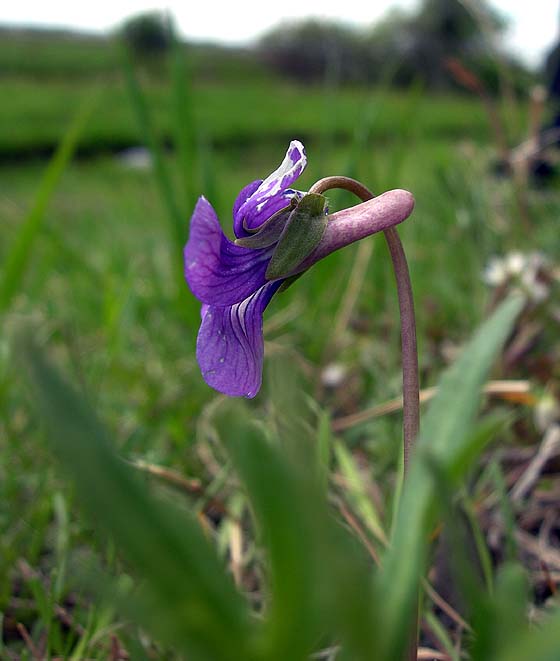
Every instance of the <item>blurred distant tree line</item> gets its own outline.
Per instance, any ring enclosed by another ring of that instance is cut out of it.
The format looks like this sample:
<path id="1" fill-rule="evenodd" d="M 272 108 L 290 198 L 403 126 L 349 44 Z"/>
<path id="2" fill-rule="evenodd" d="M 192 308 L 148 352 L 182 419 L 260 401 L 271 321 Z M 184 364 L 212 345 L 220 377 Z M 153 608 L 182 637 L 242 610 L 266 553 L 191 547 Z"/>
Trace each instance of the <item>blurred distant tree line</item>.
<path id="1" fill-rule="evenodd" d="M 507 69 L 508 83 L 518 90 L 525 90 L 532 80 L 531 73 L 511 55 L 499 49 L 499 40 L 507 26 L 506 20 L 492 8 L 486 0 L 422 0 L 415 12 L 393 11 L 367 29 L 358 29 L 342 22 L 311 19 L 281 24 L 262 37 L 254 49 L 221 49 L 231 52 L 233 66 L 238 60 L 243 69 L 251 58 L 257 66 L 303 83 L 330 81 L 349 85 L 382 84 L 405 87 L 416 84 L 431 90 L 441 90 L 463 86 L 466 77 L 473 76 L 490 92 L 498 92 L 501 83 L 500 67 Z M 172 43 L 173 24 L 169 16 L 158 10 L 132 17 L 121 26 L 119 33 L 138 60 L 155 68 L 162 64 Z M 190 55 L 209 55 L 198 59 L 220 61 L 220 47 L 190 46 Z M 462 77 L 458 71 L 466 72 Z"/>
<path id="2" fill-rule="evenodd" d="M 347 84 L 384 83 L 402 86 L 421 84 L 430 89 L 444 89 L 458 85 L 448 67 L 449 60 L 457 60 L 476 75 L 489 91 L 497 91 L 499 86 L 499 64 L 491 43 L 500 36 L 506 27 L 506 20 L 481 0 L 423 0 L 415 13 L 394 11 L 367 30 L 359 30 L 339 22 L 311 20 L 282 24 L 264 36 L 258 44 L 258 53 L 265 63 L 278 73 L 306 83 L 332 78 Z M 525 88 L 530 76 L 526 69 L 510 55 L 501 52 L 501 61 L 506 63 L 511 82 L 517 87 Z"/>
<path id="3" fill-rule="evenodd" d="M 170 19 L 162 11 L 151 11 L 136 15 L 126 20 L 120 29 L 120 35 L 135 56 L 140 58 L 161 57 L 168 51 L 172 42 L 172 25 Z"/>

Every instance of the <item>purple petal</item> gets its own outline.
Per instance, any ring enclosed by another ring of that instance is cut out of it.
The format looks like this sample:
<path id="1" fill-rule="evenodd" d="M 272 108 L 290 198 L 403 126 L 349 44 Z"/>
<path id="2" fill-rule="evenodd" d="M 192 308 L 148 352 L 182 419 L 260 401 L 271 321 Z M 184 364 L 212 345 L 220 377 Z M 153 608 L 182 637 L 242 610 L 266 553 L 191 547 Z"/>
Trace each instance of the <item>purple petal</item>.
<path id="1" fill-rule="evenodd" d="M 234 233 L 237 238 L 245 237 L 248 233 L 243 228 L 243 217 L 238 212 L 240 208 L 259 187 L 263 180 L 257 180 L 252 182 L 243 188 L 235 200 L 233 207 L 233 217 L 234 221 L 233 226 Z"/>
<path id="2" fill-rule="evenodd" d="M 203 313 L 203 317 L 197 340 L 196 356 L 204 379 L 209 386 L 229 396 L 244 396 L 252 399 L 261 387 L 264 348 L 263 331 L 263 312 L 282 281 L 275 281 L 262 287 L 245 300 L 232 306 L 208 306 Z"/>
<path id="3" fill-rule="evenodd" d="M 191 219 L 189 239 L 184 249 L 185 277 L 192 292 L 201 302 L 212 305 L 232 305 L 244 300 L 265 284 L 265 274 L 274 246 L 264 249 L 250 249 L 235 245 L 224 235 L 215 212 L 211 205 L 205 198 L 201 197 L 198 201 Z"/>
<path id="4" fill-rule="evenodd" d="M 290 144 L 285 157 L 279 168 L 267 177 L 241 205 L 234 210 L 234 225 L 237 229 L 236 236 L 241 237 L 237 232 L 243 229 L 255 230 L 272 215 L 287 205 L 296 192 L 289 189 L 306 167 L 307 161 L 305 150 L 301 142 L 294 140 Z"/>

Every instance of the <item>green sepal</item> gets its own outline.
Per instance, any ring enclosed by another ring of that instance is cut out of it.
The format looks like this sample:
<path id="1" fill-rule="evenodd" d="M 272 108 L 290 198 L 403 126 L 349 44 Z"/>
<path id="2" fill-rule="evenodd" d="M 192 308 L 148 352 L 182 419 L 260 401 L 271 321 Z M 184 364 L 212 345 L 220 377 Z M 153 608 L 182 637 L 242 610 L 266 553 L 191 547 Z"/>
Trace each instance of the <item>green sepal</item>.
<path id="1" fill-rule="evenodd" d="M 294 271 L 313 251 L 321 241 L 328 222 L 326 213 L 327 201 L 324 196 L 317 194 L 308 194 L 301 199 L 289 218 L 279 239 L 278 243 L 269 263 L 265 276 L 267 280 L 273 280 L 284 277 Z"/>
<path id="2" fill-rule="evenodd" d="M 290 204 L 277 212 L 261 225 L 252 235 L 236 239 L 234 244 L 244 247 L 255 249 L 265 248 L 276 243 L 279 239 L 291 213 L 297 204 L 297 200 L 293 197 Z"/>
<path id="3" fill-rule="evenodd" d="M 290 276 L 284 280 L 284 281 L 279 288 L 277 292 L 277 293 L 281 293 L 285 291 L 297 280 L 303 275 L 304 275 L 305 271 L 304 271 L 291 276 Z"/>

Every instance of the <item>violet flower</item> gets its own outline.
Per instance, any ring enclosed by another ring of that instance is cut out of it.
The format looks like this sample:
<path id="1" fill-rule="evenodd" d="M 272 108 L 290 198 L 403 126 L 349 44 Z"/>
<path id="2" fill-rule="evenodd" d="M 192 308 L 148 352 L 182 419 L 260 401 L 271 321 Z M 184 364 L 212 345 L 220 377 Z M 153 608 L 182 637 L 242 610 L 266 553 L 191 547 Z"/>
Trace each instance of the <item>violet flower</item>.
<path id="1" fill-rule="evenodd" d="M 292 140 L 281 166 L 264 180 L 254 181 L 241 190 L 233 206 L 233 230 L 237 241 L 231 242 L 223 232 L 214 209 L 204 197 L 199 198 L 191 219 L 189 238 L 184 251 L 186 280 L 193 294 L 202 302 L 201 315 L 202 319 L 197 341 L 196 354 L 203 377 L 209 386 L 227 395 L 255 397 L 261 385 L 264 348 L 263 333 L 263 312 L 273 296 L 287 279 L 299 274 L 335 250 L 401 222 L 409 216 L 414 204 L 413 196 L 405 190 L 390 191 L 369 201 L 327 216 L 326 200 L 320 195 L 310 195 L 290 188 L 304 170 L 307 161 L 303 144 Z"/>

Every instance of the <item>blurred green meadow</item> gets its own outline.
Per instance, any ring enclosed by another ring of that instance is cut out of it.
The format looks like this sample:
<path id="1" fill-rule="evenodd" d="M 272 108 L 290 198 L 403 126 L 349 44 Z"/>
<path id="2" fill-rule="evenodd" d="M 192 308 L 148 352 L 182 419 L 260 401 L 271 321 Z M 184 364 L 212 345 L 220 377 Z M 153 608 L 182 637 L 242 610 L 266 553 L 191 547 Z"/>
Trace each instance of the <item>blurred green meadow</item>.
<path id="1" fill-rule="evenodd" d="M 424 592 L 419 641 L 427 659 L 558 658 L 558 637 L 533 656 L 512 656 L 515 640 L 501 631 L 489 645 L 510 596 L 500 593 L 500 571 L 511 564 L 524 576 L 519 621 L 537 623 L 555 609 L 560 578 L 559 465 L 550 453 L 521 500 L 511 494 L 538 454 L 543 436 L 557 423 L 558 357 L 560 202 L 557 177 L 544 184 L 498 172 L 499 152 L 484 104 L 476 95 L 461 90 L 427 90 L 421 83 L 398 89 L 387 84 L 347 86 L 332 78 L 306 85 L 279 76 L 242 49 L 227 52 L 208 46 L 175 49 L 157 70 L 128 60 L 114 40 L 53 34 L 7 33 L 0 41 L 0 262 L 3 266 L 0 284 L 0 659 L 129 659 L 219 658 L 219 646 L 195 646 L 135 611 L 134 600 L 149 571 L 126 547 L 148 543 L 149 530 L 121 540 L 104 513 L 113 475 L 92 454 L 90 479 L 85 460 L 72 463 L 72 430 L 81 429 L 89 439 L 89 413 L 75 413 L 82 405 L 102 420 L 118 458 L 114 474 L 131 466 L 147 492 L 176 507 L 202 534 L 195 544 L 210 542 L 245 599 L 262 616 L 267 613 L 266 545 L 276 543 L 265 522 L 256 532 L 251 514 L 291 521 L 246 494 L 258 493 L 258 471 L 241 447 L 251 420 L 259 419 L 260 441 L 301 462 L 320 452 L 321 483 L 339 525 L 374 568 L 364 548 L 381 555 L 397 522 L 402 414 L 380 409 L 354 420 L 348 417 L 401 396 L 398 304 L 389 257 L 381 235 L 330 256 L 274 300 L 265 313 L 265 360 L 263 389 L 251 402 L 228 402 L 204 384 L 194 356 L 200 309 L 181 276 L 181 252 L 194 202 L 201 193 L 210 200 L 231 237 L 231 205 L 242 186 L 275 170 L 292 138 L 305 142 L 309 164 L 297 186 L 305 191 L 322 176 L 343 174 L 354 177 L 376 192 L 405 187 L 417 198 L 414 213 L 399 229 L 409 262 L 416 302 L 421 388 L 434 387 L 477 328 L 511 292 L 521 290 L 528 300 L 516 322 L 510 321 L 477 378 L 507 382 L 483 403 L 484 416 L 499 416 L 460 483 L 438 483 L 438 497 L 448 508 L 420 534 L 431 547 L 424 574 L 432 587 Z M 462 593 L 453 563 L 454 521 L 464 520 L 473 572 L 497 599 L 477 608 Z M 538 277 L 547 295 L 532 299 L 531 285 L 514 273 L 492 287 L 484 276 L 491 259 L 517 253 L 545 255 Z M 529 90 L 494 100 L 510 148 L 528 138 Z M 336 658 L 339 639 L 317 632 L 310 620 L 311 641 L 234 658 Z M 298 526 L 310 522 L 296 513 L 306 490 L 296 476 L 285 496 Z M 273 557 L 273 585 L 298 569 Z M 367 645 L 341 626 L 355 660 Z M 308 562 L 305 534 L 299 535 L 293 562 Z M 491 612 L 484 635 L 472 636 L 478 614 Z M 355 204 L 348 195 L 332 193 L 331 210 Z M 66 139 L 67 153 L 54 168 L 57 147 Z M 72 386 L 75 395 L 66 397 L 57 369 Z M 85 119 L 72 138 L 72 125 L 81 113 Z M 378 658 L 393 658 L 389 642 Z M 553 412 L 542 423 L 543 401 Z M 60 439 L 47 441 L 58 422 Z"/>

